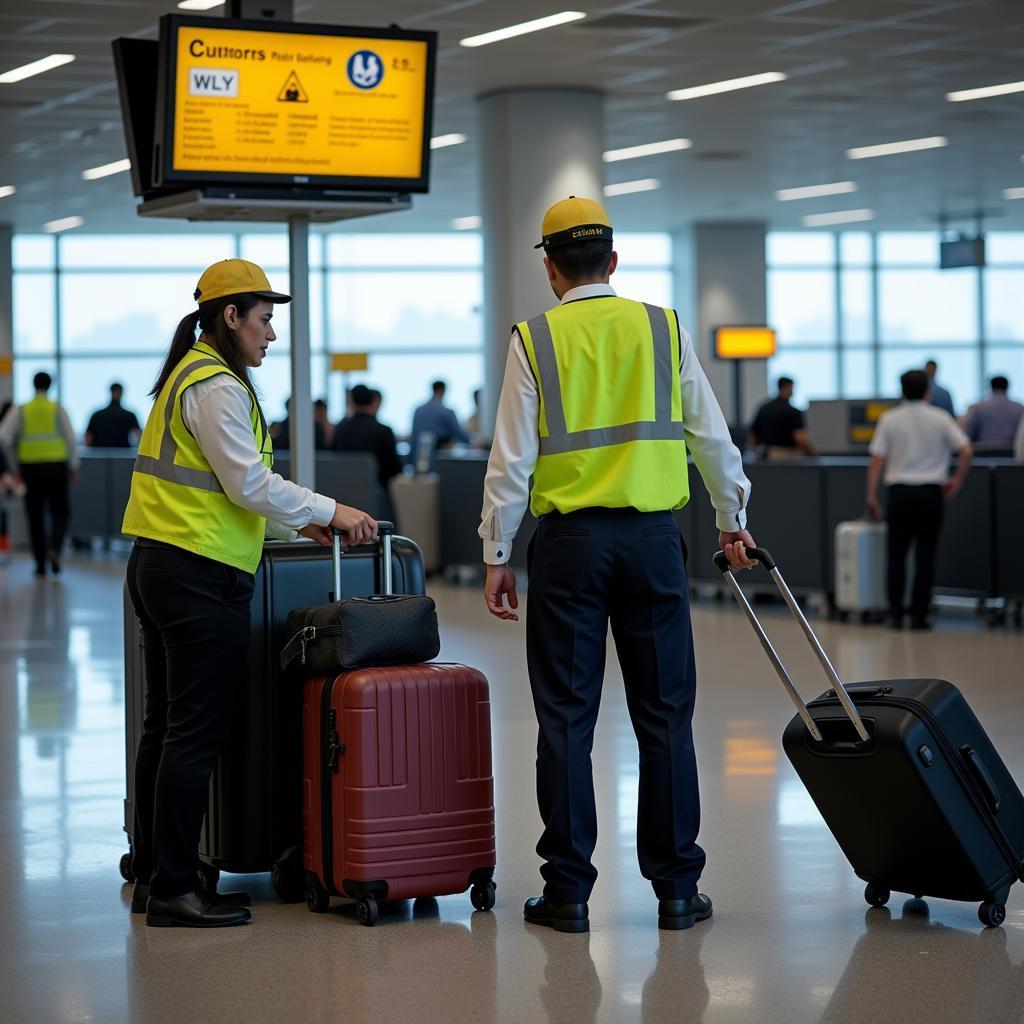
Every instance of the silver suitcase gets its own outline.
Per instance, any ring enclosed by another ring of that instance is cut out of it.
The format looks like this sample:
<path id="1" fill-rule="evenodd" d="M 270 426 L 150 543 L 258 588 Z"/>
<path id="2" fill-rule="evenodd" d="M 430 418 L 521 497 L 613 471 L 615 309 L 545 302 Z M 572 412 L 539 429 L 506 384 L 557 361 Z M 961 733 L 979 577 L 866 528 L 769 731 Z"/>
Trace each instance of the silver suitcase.
<path id="1" fill-rule="evenodd" d="M 838 524 L 835 530 L 834 552 L 835 562 L 835 605 L 838 611 L 846 613 L 883 613 L 887 608 L 887 524 L 865 521 L 851 521 Z"/>

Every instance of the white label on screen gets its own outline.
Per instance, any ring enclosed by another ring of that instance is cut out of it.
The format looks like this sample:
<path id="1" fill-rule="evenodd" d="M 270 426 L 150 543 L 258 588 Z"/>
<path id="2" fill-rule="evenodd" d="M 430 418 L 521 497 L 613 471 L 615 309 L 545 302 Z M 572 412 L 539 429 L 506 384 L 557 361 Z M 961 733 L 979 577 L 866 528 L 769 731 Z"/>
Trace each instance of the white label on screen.
<path id="1" fill-rule="evenodd" d="M 225 69 L 191 68 L 189 78 L 189 93 L 194 96 L 205 96 L 231 98 L 237 98 L 239 85 L 239 69 Z"/>

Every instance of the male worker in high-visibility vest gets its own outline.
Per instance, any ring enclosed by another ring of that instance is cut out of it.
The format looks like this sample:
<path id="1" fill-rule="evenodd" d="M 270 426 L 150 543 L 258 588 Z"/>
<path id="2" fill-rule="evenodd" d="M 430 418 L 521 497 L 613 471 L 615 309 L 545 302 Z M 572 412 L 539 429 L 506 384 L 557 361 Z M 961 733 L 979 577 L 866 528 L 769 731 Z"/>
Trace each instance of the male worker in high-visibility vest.
<path id="1" fill-rule="evenodd" d="M 486 481 L 481 532 L 487 568 L 485 599 L 491 615 L 517 621 L 516 580 L 506 562 L 528 502 L 540 522 L 528 549 L 529 595 L 527 661 L 538 722 L 537 793 L 544 830 L 538 845 L 545 892 L 525 902 L 525 920 L 565 932 L 589 931 L 588 901 L 598 873 L 590 861 L 598 834 L 590 755 L 604 675 L 607 628 L 610 619 L 640 753 L 637 841 L 639 865 L 659 900 L 659 927 L 685 929 L 712 916 L 712 903 L 697 887 L 706 857 L 698 843 L 699 797 L 691 726 L 696 684 L 684 544 L 672 512 L 688 501 L 687 450 L 692 455 L 716 510 L 721 544 L 734 568 L 754 566 L 745 549 L 755 545 L 745 526 L 750 486 L 720 408 L 675 311 L 618 297 L 608 280 L 617 267 L 609 216 L 594 200 L 571 197 L 552 206 L 543 219 L 541 244 L 549 283 L 561 304 L 513 329 Z"/>
<path id="2" fill-rule="evenodd" d="M 11 408 L 0 426 L 0 443 L 6 451 L 16 478 L 24 483 L 26 508 L 37 577 L 45 576 L 47 560 L 54 575 L 61 573 L 61 554 L 69 518 L 69 483 L 77 477 L 78 459 L 75 435 L 65 410 L 46 396 L 53 382 L 48 373 L 38 372 L 34 378 L 35 398 L 19 407 Z M 51 529 L 47 538 L 45 515 L 47 505 L 51 516 Z"/>

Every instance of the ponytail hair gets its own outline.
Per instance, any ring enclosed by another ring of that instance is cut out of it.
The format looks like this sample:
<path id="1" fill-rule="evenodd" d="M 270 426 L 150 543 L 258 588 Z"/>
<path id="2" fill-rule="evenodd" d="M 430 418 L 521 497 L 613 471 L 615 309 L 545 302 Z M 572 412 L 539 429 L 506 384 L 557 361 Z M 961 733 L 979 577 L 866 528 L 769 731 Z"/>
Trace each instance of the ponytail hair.
<path id="1" fill-rule="evenodd" d="M 249 368 L 241 355 L 234 332 L 227 324 L 222 314 L 225 308 L 230 305 L 235 306 L 239 317 L 243 318 L 264 299 L 256 294 L 245 293 L 219 298 L 200 304 L 198 309 L 184 317 L 176 328 L 167 357 L 150 393 L 150 397 L 156 397 L 165 385 L 176 367 L 196 343 L 197 328 L 230 369 L 255 394 Z"/>

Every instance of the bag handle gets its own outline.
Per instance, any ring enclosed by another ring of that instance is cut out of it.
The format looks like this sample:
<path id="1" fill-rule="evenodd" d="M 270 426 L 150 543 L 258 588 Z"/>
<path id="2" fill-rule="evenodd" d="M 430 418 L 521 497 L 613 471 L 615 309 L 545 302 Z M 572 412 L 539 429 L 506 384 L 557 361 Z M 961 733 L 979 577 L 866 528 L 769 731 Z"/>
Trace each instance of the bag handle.
<path id="1" fill-rule="evenodd" d="M 392 539 L 395 529 L 394 523 L 389 521 L 378 521 L 378 534 L 381 542 L 382 566 L 382 583 L 384 595 L 389 596 L 393 594 Z M 332 527 L 332 543 L 334 586 L 334 601 L 341 601 L 341 541 L 342 531 Z"/>

